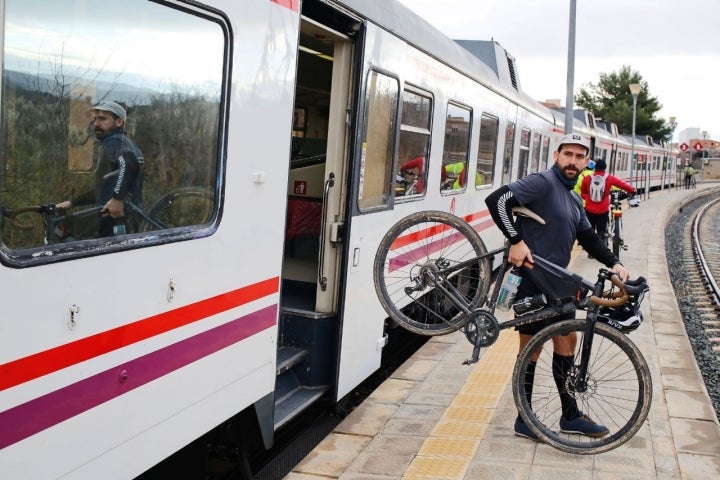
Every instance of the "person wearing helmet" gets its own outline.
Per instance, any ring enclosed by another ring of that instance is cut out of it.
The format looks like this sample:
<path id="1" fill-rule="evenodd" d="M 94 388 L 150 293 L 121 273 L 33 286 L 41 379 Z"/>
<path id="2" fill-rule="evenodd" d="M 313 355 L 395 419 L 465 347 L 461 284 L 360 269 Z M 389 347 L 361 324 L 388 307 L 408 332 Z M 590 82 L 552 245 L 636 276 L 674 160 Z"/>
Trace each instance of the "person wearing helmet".
<path id="1" fill-rule="evenodd" d="M 595 165 L 595 170 L 593 174 L 585 177 L 582 182 L 581 187 L 581 194 L 588 219 L 599 236 L 607 242 L 608 238 L 608 227 L 610 204 L 610 192 L 612 188 L 618 188 L 627 192 L 631 195 L 636 194 L 636 188 L 613 175 L 606 173 L 607 166 L 605 160 L 598 160 Z M 591 183 L 596 175 L 601 178 L 604 184 L 598 197 L 594 197 Z"/>
<path id="2" fill-rule="evenodd" d="M 580 174 L 573 190 L 579 195 L 581 195 L 581 186 L 584 178 L 589 175 L 593 173 L 596 164 L 594 160 L 589 160 L 587 165 Z M 583 198 L 583 206 L 585 205 L 585 201 Z"/>
<path id="3" fill-rule="evenodd" d="M 576 241 L 593 257 L 615 272 L 624 282 L 630 274 L 591 227 L 583 208 L 581 199 L 573 190 L 579 174 L 586 166 L 590 148 L 589 142 L 580 135 L 571 134 L 561 138 L 557 150 L 553 153 L 555 162 L 550 169 L 532 174 L 497 189 L 486 197 L 486 205 L 495 223 L 509 242 L 508 261 L 517 267 L 521 267 L 525 262 L 534 263 L 534 254 L 565 268 L 569 265 L 572 251 Z M 553 337 L 553 376 L 559 392 L 562 407 L 559 424 L 562 432 L 577 433 L 594 438 L 605 436 L 610 432 L 605 426 L 596 424 L 588 415 L 580 410 L 573 394 L 565 390 L 566 381 L 573 364 L 573 355 L 578 341 L 575 333 Z M 575 318 L 575 311 L 549 319 L 516 327 L 520 335 L 519 350 L 525 348 L 532 336 L 551 323 Z M 535 283 L 526 269 L 520 269 L 521 282 L 518 287 L 517 298 L 533 297 L 547 290 L 547 286 Z M 515 218 L 511 209 L 521 206 L 527 207 L 546 221 L 546 226 L 526 217 Z M 539 439 L 518 415 L 515 421 L 514 428 L 516 435 L 535 440 Z M 531 361 L 525 376 L 525 395 L 531 401 L 534 379 L 534 365 Z"/>

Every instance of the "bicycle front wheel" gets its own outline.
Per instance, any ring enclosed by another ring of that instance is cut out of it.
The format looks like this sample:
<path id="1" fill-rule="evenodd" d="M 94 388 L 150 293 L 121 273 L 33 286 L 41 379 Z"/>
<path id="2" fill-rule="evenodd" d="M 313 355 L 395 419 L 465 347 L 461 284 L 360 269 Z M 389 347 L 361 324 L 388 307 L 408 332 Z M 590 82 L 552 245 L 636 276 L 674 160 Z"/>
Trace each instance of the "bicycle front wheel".
<path id="1" fill-rule="evenodd" d="M 562 451 L 577 454 L 597 454 L 611 450 L 627 442 L 640 429 L 648 414 L 651 405 L 652 385 L 649 369 L 640 351 L 626 335 L 604 324 L 596 324 L 586 378 L 583 383 L 577 376 L 586 324 L 586 319 L 561 321 L 545 328 L 533 337 L 518 357 L 513 374 L 513 396 L 520 415 L 531 429 L 548 444 Z M 592 438 L 576 433 L 563 433 L 559 423 L 562 412 L 559 388 L 574 399 L 579 410 L 600 425 L 606 426 L 610 433 L 600 438 Z M 577 333 L 577 344 L 570 369 L 565 375 L 553 360 L 553 337 L 571 334 Z M 532 356 L 540 350 L 540 355 L 533 368 Z M 534 369 L 534 382 L 529 384 L 533 375 L 527 371 Z"/>
<path id="2" fill-rule="evenodd" d="M 460 329 L 468 322 L 468 312 L 484 303 L 490 282 L 492 266 L 483 241 L 471 226 L 456 216 L 440 211 L 421 211 L 403 218 L 388 231 L 380 243 L 374 262 L 374 285 L 380 301 L 389 316 L 407 330 L 424 335 L 441 335 Z"/>

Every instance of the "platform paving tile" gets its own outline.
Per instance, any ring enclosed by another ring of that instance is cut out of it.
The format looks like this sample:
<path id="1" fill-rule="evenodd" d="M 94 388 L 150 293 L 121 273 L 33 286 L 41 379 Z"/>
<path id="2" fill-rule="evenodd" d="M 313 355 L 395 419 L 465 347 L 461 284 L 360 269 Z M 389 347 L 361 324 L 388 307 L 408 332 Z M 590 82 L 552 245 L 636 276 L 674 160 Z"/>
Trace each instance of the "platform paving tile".
<path id="1" fill-rule="evenodd" d="M 678 452 L 678 458 L 683 480 L 708 480 L 720 478 L 717 476 L 717 472 L 720 472 L 720 457 L 716 456 L 707 456 L 682 452 Z M 715 474 L 709 473 L 714 471 Z"/>
<path id="2" fill-rule="evenodd" d="M 706 420 L 713 425 L 716 426 L 713 422 L 715 419 L 715 413 L 711 406 L 707 401 L 707 394 L 703 392 L 679 390 L 668 390 L 665 392 L 668 408 L 671 418 L 680 418 L 696 420 Z"/>
<path id="3" fill-rule="evenodd" d="M 670 418 L 671 426 L 676 444 L 676 448 L 678 452 L 702 455 L 715 456 L 720 458 L 720 434 L 716 424 L 710 421 L 696 420 L 676 418 Z"/>
<path id="4" fill-rule="evenodd" d="M 366 400 L 367 403 L 399 404 L 407 399 L 417 387 L 419 381 L 414 381 L 396 378 L 387 378 Z"/>
<path id="5" fill-rule="evenodd" d="M 363 451 L 369 443 L 372 437 L 353 435 L 347 435 L 332 432 L 319 443 L 317 447 L 304 458 L 292 471 L 299 473 L 306 473 L 318 475 L 324 475 L 330 478 L 338 478 L 347 468 Z"/>

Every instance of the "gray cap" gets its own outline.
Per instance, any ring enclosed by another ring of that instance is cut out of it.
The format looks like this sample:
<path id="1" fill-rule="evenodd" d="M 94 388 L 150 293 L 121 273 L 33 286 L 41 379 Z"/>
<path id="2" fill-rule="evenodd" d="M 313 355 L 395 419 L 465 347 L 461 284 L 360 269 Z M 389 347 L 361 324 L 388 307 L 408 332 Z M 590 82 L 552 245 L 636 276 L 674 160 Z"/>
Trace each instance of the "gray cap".
<path id="1" fill-rule="evenodd" d="M 104 101 L 92 107 L 93 110 L 107 111 L 124 120 L 126 120 L 126 110 L 119 104 L 115 102 L 111 101 Z"/>
<path id="2" fill-rule="evenodd" d="M 580 135 L 576 134 L 568 134 L 570 135 L 563 136 L 560 140 L 558 147 L 558 151 L 562 145 L 570 144 L 574 144 L 582 146 L 586 148 L 589 153 L 590 149 L 590 144 L 585 138 Z"/>

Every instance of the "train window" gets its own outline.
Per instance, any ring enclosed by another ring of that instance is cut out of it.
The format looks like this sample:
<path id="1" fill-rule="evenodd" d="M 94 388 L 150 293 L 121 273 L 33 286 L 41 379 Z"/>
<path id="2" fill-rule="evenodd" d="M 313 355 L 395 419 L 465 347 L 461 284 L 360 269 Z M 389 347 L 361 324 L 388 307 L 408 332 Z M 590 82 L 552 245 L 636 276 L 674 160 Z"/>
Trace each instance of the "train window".
<path id="1" fill-rule="evenodd" d="M 478 187 L 486 185 L 492 185 L 495 167 L 495 163 L 499 126 L 499 122 L 498 118 L 483 114 L 481 117 L 479 137 L 479 143 L 475 181 L 475 186 Z"/>
<path id="2" fill-rule="evenodd" d="M 471 124 L 471 109 L 449 102 L 447 112 L 445 128 L 445 138 L 441 171 L 441 191 L 458 191 L 466 189 L 467 177 Z"/>
<path id="3" fill-rule="evenodd" d="M 541 170 L 547 169 L 549 167 L 550 159 L 550 138 L 547 136 L 543 136 L 542 143 L 542 161 Z"/>
<path id="4" fill-rule="evenodd" d="M 503 152 L 503 163 L 502 178 L 501 180 L 503 185 L 507 185 L 511 180 L 512 163 L 514 152 L 515 124 L 511 122 L 508 122 L 506 127 L 505 136 L 505 140 Z"/>
<path id="5" fill-rule="evenodd" d="M 396 79 L 376 71 L 371 71 L 368 76 L 366 91 L 365 124 L 363 131 L 359 181 L 358 207 L 363 210 L 386 205 L 390 197 L 390 178 L 393 168 L 393 156 L 394 136 L 398 106 L 399 90 L 399 83 Z"/>
<path id="6" fill-rule="evenodd" d="M 432 110 L 432 99 L 427 95 L 412 91 L 407 90 L 403 91 L 403 102 L 399 141 L 398 160 L 395 182 L 395 197 L 421 197 L 425 191 L 424 187 L 427 181 L 427 162 L 430 143 Z"/>
<path id="7" fill-rule="evenodd" d="M 533 133 L 532 156 L 532 165 L 530 170 L 530 174 L 531 173 L 539 171 L 540 166 L 541 142 L 541 134 L 538 132 Z"/>
<path id="8" fill-rule="evenodd" d="M 530 145 L 531 137 L 531 130 L 524 128 L 521 130 L 520 143 L 520 147 L 518 163 L 518 179 L 522 178 L 528 174 L 529 164 Z"/>
<path id="9" fill-rule="evenodd" d="M 2 112 L 0 159 L 0 201 L 4 214 L 1 235 L 4 254 L 17 261 L 50 261 L 61 256 L 39 251 L 56 249 L 66 254 L 108 251 L 208 234 L 212 220 L 217 217 L 216 191 L 219 175 L 220 115 L 225 47 L 224 29 L 198 12 L 189 13 L 144 0 L 125 0 L 120 9 L 116 1 L 96 0 L 91 7 L 75 0 L 5 0 L 2 86 L 0 101 Z M 111 201 L 114 195 L 122 201 L 116 211 L 125 217 L 115 221 L 97 212 Z M 59 203 L 64 209 L 30 207 Z M 133 242 L 121 242 L 129 236 Z M 167 230 L 161 237 L 156 231 Z"/>

